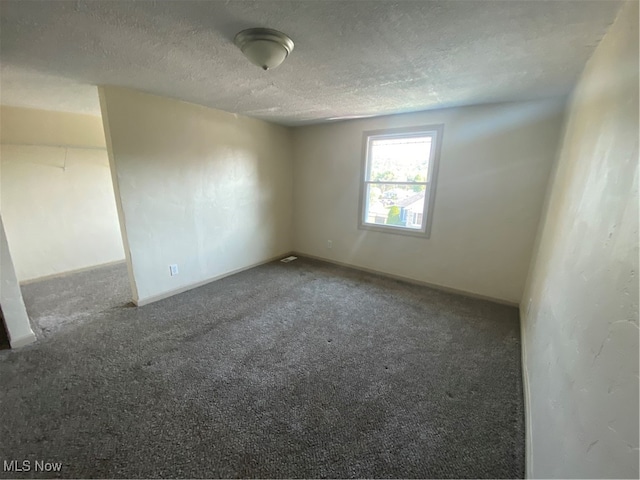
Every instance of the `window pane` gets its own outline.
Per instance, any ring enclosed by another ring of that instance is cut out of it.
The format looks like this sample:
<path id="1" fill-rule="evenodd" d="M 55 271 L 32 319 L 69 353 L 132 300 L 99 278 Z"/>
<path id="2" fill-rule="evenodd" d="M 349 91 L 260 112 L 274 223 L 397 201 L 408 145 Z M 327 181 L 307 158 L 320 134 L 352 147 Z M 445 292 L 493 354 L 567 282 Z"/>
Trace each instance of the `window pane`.
<path id="1" fill-rule="evenodd" d="M 383 138 L 371 140 L 369 154 L 369 169 L 367 181 L 427 182 L 428 176 L 431 143 L 431 137 Z"/>
<path id="2" fill-rule="evenodd" d="M 426 185 L 421 185 L 368 184 L 366 190 L 364 223 L 386 225 L 409 229 L 421 230 L 424 211 Z"/>

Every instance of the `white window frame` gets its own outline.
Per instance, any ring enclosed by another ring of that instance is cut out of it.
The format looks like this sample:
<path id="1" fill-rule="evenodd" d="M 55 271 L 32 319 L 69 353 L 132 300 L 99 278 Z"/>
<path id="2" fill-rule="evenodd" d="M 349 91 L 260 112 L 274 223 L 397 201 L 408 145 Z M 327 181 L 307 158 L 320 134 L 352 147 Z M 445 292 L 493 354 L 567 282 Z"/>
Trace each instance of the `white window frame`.
<path id="1" fill-rule="evenodd" d="M 443 124 L 369 131 L 363 132 L 362 165 L 360 179 L 360 191 L 358 228 L 368 230 L 429 238 L 431 233 L 431 228 L 433 216 L 440 155 L 444 126 Z M 382 139 L 420 137 L 430 136 L 432 140 L 430 155 L 428 178 L 428 182 L 401 182 L 391 181 L 387 182 L 371 181 L 367 180 L 370 166 L 370 147 L 373 140 Z M 367 203 L 367 184 L 386 184 L 425 185 L 425 194 L 422 224 L 421 229 L 413 229 L 405 227 L 370 223 L 366 223 Z"/>

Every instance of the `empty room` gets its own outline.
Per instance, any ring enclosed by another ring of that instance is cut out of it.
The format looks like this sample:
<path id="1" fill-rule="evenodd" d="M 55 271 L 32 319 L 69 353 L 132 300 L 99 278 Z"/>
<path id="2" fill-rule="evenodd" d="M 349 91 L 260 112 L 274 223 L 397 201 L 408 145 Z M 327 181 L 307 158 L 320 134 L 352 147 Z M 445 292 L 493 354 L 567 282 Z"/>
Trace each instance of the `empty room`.
<path id="1" fill-rule="evenodd" d="M 635 0 L 262 0 L 258 1 L 0 0 L 0 446 L 1 478 L 639 478 L 639 197 L 639 2 Z"/>

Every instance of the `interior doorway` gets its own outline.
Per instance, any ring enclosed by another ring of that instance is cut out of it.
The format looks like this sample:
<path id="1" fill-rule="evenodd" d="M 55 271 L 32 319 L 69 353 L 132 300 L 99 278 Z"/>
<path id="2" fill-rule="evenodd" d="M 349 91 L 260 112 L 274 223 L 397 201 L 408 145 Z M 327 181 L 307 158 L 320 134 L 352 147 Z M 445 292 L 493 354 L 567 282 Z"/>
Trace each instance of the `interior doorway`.
<path id="1" fill-rule="evenodd" d="M 8 244 L 34 333 L 41 338 L 82 321 L 97 311 L 120 304 L 121 284 L 125 285 L 127 291 L 125 304 L 130 301 L 129 282 L 102 120 L 101 116 L 2 106 L 1 195 L 2 211 Z"/>

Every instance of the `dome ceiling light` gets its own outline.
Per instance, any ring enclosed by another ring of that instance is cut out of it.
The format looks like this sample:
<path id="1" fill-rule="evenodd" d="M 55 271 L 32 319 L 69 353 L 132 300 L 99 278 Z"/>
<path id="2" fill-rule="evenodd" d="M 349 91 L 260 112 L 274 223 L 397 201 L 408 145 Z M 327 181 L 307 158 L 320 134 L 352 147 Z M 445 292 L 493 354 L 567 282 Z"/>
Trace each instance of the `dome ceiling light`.
<path id="1" fill-rule="evenodd" d="M 235 37 L 234 42 L 251 62 L 265 70 L 273 69 L 280 65 L 292 51 L 294 47 L 294 42 L 285 34 L 276 30 L 264 28 L 251 28 L 239 32 Z"/>

